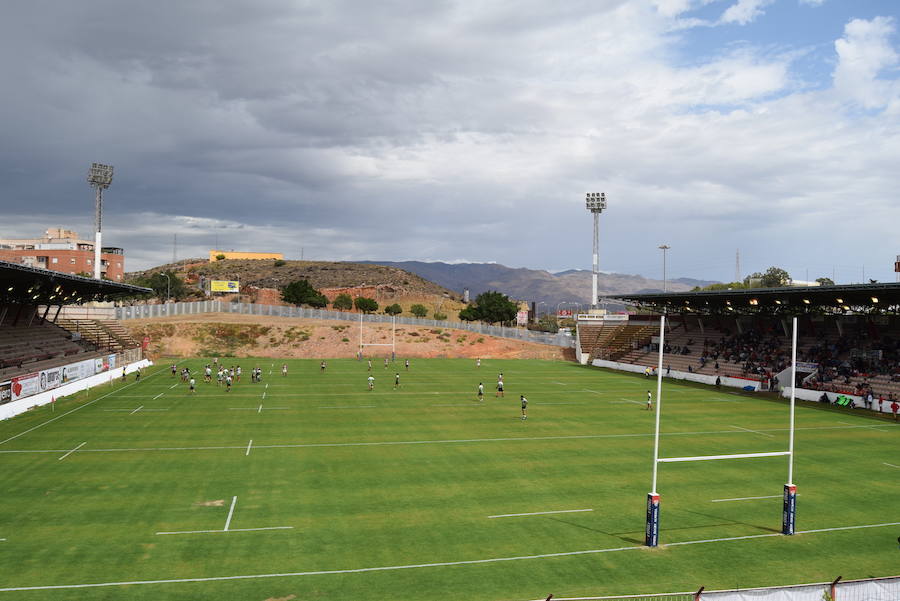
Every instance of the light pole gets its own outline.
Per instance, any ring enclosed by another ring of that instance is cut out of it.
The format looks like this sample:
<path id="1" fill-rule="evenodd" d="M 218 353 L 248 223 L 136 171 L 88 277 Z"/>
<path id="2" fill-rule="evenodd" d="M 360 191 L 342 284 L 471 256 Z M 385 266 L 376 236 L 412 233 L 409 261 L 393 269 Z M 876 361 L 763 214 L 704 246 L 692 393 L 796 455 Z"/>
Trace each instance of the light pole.
<path id="1" fill-rule="evenodd" d="M 668 249 L 669 251 L 670 246 L 664 244 L 657 247 L 663 251 L 663 276 L 664 292 L 667 292 L 667 288 L 666 265 L 666 254 Z"/>
<path id="2" fill-rule="evenodd" d="M 598 304 L 598 286 L 599 264 L 599 216 L 606 207 L 606 200 L 605 193 L 587 193 L 586 198 L 586 208 L 593 214 L 593 251 L 592 274 L 592 285 L 591 308 L 597 308 Z"/>
<path id="3" fill-rule="evenodd" d="M 91 187 L 95 188 L 96 192 L 95 199 L 95 220 L 96 226 L 94 252 L 94 279 L 101 279 L 101 256 L 102 236 L 101 232 L 102 220 L 102 192 L 110 186 L 113 178 L 113 166 L 93 162 L 88 174 L 87 180 Z"/>
<path id="4" fill-rule="evenodd" d="M 170 300 L 170 277 L 169 275 L 165 273 L 161 273 L 161 275 L 167 279 L 167 296 L 166 301 Z"/>

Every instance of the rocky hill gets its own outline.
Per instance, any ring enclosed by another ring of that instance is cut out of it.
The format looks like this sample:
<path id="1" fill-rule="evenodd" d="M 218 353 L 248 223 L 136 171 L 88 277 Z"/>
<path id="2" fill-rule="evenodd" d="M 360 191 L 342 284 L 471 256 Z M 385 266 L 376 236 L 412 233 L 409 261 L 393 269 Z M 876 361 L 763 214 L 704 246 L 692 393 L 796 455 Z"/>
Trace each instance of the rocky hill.
<path id="1" fill-rule="evenodd" d="M 242 287 L 270 288 L 277 289 L 295 280 L 306 279 L 316 288 L 371 288 L 392 289 L 399 296 L 433 296 L 456 298 L 461 296 L 420 276 L 397 267 L 372 264 L 316 261 L 230 260 L 209 262 L 203 259 L 190 259 L 171 264 L 162 265 L 146 270 L 126 274 L 126 281 L 159 272 L 171 270 L 191 283 L 197 282 L 201 277 L 207 280 L 239 280 Z"/>

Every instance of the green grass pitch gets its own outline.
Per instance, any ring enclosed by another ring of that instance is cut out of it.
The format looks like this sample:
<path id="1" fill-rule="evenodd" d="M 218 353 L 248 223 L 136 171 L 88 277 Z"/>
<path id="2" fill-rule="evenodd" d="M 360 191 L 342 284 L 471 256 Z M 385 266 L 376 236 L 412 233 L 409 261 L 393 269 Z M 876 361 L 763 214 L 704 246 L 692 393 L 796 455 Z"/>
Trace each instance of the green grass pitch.
<path id="1" fill-rule="evenodd" d="M 387 370 L 374 361 L 375 391 L 366 390 L 366 361 L 331 360 L 322 374 L 317 361 L 288 360 L 289 376 L 280 376 L 281 361 L 242 359 L 243 379 L 230 392 L 201 380 L 202 358 L 181 362 L 199 374 L 195 396 L 161 362 L 140 380 L 103 386 L 0 424 L 0 601 L 129 599 L 164 600 L 264 600 L 274 598 L 345 600 L 506 600 L 692 590 L 772 585 L 900 574 L 900 429 L 892 421 L 798 406 L 794 481 L 798 486 L 797 536 L 779 536 L 786 457 L 660 464 L 661 547 L 642 549 L 646 493 L 650 490 L 654 413 L 645 410 L 646 390 L 655 390 L 655 380 L 558 362 L 483 360 L 479 370 L 471 360 L 413 360 L 408 372 L 399 360 Z M 788 449 L 788 405 L 720 390 L 666 382 L 663 391 L 661 457 L 780 451 Z M 493 396 L 498 371 L 505 375 L 506 398 Z M 263 368 L 263 383 L 251 383 L 248 371 L 257 364 Z M 520 419 L 519 394 L 529 398 L 527 422 Z M 479 380 L 485 384 L 485 401 L 475 399 Z M 103 587 L 68 588 L 99 583 L 124 583 Z M 402 387 L 393 389 L 394 372 L 400 373 Z"/>

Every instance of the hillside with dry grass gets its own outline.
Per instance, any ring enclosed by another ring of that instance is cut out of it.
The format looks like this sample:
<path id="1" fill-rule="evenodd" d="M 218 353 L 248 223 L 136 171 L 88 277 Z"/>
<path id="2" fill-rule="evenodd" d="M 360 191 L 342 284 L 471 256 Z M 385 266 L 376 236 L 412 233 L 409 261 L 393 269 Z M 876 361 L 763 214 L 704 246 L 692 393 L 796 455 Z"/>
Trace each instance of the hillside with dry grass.
<path id="1" fill-rule="evenodd" d="M 199 314 L 147 320 L 130 320 L 122 322 L 137 339 L 149 338 L 148 354 L 153 358 L 198 356 L 296 358 L 344 358 L 356 356 L 360 334 L 359 325 L 352 322 L 228 314 Z M 516 358 L 574 360 L 573 350 L 552 346 L 488 336 L 468 331 L 437 327 L 418 327 L 402 325 L 395 329 L 397 357 L 425 357 Z M 391 324 L 364 323 L 363 328 L 364 341 L 368 343 L 391 343 Z M 391 347 L 369 347 L 369 354 L 378 357 L 389 355 Z"/>

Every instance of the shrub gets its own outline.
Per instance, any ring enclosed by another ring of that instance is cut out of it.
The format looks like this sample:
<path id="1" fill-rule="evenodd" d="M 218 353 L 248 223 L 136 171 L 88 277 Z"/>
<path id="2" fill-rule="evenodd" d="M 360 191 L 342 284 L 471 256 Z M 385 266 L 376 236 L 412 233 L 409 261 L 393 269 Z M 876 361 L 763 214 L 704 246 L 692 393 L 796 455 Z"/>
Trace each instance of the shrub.
<path id="1" fill-rule="evenodd" d="M 286 263 L 286 261 L 282 260 L 275 260 L 274 265 L 274 267 L 280 267 L 285 265 Z"/>
<path id="2" fill-rule="evenodd" d="M 223 254 L 219 254 L 215 256 L 216 260 L 223 260 L 225 259 L 225 255 Z"/>

